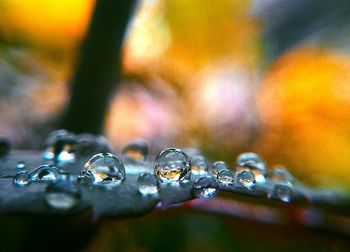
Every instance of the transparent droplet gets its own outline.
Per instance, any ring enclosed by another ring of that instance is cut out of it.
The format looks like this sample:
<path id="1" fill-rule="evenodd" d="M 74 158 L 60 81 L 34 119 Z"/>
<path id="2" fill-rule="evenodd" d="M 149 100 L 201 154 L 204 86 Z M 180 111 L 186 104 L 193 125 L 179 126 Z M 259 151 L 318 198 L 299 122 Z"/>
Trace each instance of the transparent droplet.
<path id="1" fill-rule="evenodd" d="M 212 171 L 214 176 L 217 176 L 221 170 L 228 170 L 228 167 L 224 161 L 217 161 L 213 163 L 212 167 Z"/>
<path id="2" fill-rule="evenodd" d="M 66 163 L 74 163 L 76 160 L 76 146 L 77 140 L 75 139 L 75 135 L 64 130 L 59 130 L 52 132 L 49 136 L 47 140 L 47 147 L 44 153 L 44 159 L 52 161 L 58 164 L 58 165 L 62 165 Z"/>
<path id="3" fill-rule="evenodd" d="M 157 155 L 154 162 L 154 171 L 158 178 L 162 182 L 177 182 L 181 180 L 188 179 L 190 178 L 191 164 L 190 158 L 182 150 L 174 148 L 167 148 Z"/>
<path id="4" fill-rule="evenodd" d="M 141 194 L 145 195 L 149 195 L 158 193 L 158 188 L 159 184 L 158 180 L 155 175 L 154 175 L 150 173 L 144 173 L 139 176 L 137 182 L 138 188 Z"/>
<path id="5" fill-rule="evenodd" d="M 110 153 L 100 153 L 93 156 L 89 161 L 85 163 L 80 175 L 80 179 L 81 183 L 95 185 L 110 187 L 120 184 L 124 180 L 126 175 L 125 173 L 125 169 L 124 165 L 120 159 L 116 156 Z"/>
<path id="6" fill-rule="evenodd" d="M 218 173 L 217 177 L 218 181 L 223 184 L 232 184 L 234 181 L 234 176 L 233 172 L 227 169 L 223 169 Z"/>
<path id="7" fill-rule="evenodd" d="M 196 155 L 198 156 L 196 156 L 192 157 L 192 165 L 191 170 L 192 174 L 197 175 L 206 175 L 208 174 L 208 170 L 209 166 L 207 161 L 205 157 Z"/>
<path id="8" fill-rule="evenodd" d="M 240 170 L 236 175 L 236 179 L 238 184 L 243 187 L 249 190 L 251 190 L 255 187 L 256 183 L 255 177 L 252 171 L 248 170 Z"/>
<path id="9" fill-rule="evenodd" d="M 147 142 L 148 141 L 143 140 L 139 139 L 141 140 L 136 140 L 128 144 L 123 148 L 122 153 L 125 158 L 136 161 L 145 161 L 147 158 L 149 151 L 149 146 Z"/>
<path id="10" fill-rule="evenodd" d="M 238 174 L 243 171 L 247 171 L 251 172 L 251 175 L 252 173 L 254 177 L 254 181 L 256 182 L 256 184 L 264 185 L 266 184 L 268 179 L 267 178 L 268 174 L 266 169 L 261 169 L 253 163 L 246 163 L 243 165 L 239 165 L 237 164 L 234 168 L 236 174 Z"/>
<path id="11" fill-rule="evenodd" d="M 75 135 L 76 142 L 77 140 L 76 147 L 76 152 L 79 157 L 83 157 L 92 156 L 93 154 L 100 153 L 107 153 L 111 151 L 111 149 L 110 145 L 108 141 L 105 137 L 101 136 L 97 136 L 92 134 L 84 133 L 86 134 L 80 134 L 76 136 Z"/>
<path id="12" fill-rule="evenodd" d="M 25 162 L 23 161 L 19 161 L 16 165 L 16 169 L 24 169 L 26 166 Z"/>
<path id="13" fill-rule="evenodd" d="M 283 184 L 278 184 L 274 186 L 273 193 L 273 197 L 276 198 L 277 198 L 284 202 L 290 202 L 292 199 L 293 195 L 293 191 L 291 187 Z"/>
<path id="14" fill-rule="evenodd" d="M 192 193 L 195 197 L 206 198 L 212 198 L 216 196 L 219 192 L 219 186 L 215 178 L 213 177 L 201 177 L 203 178 L 199 178 L 193 185 L 192 189 Z"/>
<path id="15" fill-rule="evenodd" d="M 55 181 L 59 179 L 60 177 L 59 170 L 55 167 L 51 165 L 42 165 L 34 169 L 30 174 L 30 180 L 33 181 L 39 182 L 44 181 Z"/>
<path id="16" fill-rule="evenodd" d="M 267 165 L 263 158 L 258 155 L 258 154 L 251 152 L 241 153 L 237 158 L 237 165 L 239 166 L 243 166 L 248 165 L 255 166 L 257 169 L 268 172 L 267 171 Z"/>
<path id="17" fill-rule="evenodd" d="M 20 171 L 22 172 L 18 172 L 15 176 L 13 180 L 13 184 L 17 186 L 25 186 L 29 184 L 30 182 L 30 176 L 27 171 Z"/>
<path id="18" fill-rule="evenodd" d="M 69 181 L 63 180 L 59 180 L 54 183 L 49 184 L 46 189 L 45 196 L 46 203 L 51 207 L 56 209 L 65 210 L 71 209 L 79 203 L 81 195 L 80 192 L 75 184 Z"/>
<path id="19" fill-rule="evenodd" d="M 277 166 L 272 170 L 271 180 L 276 183 L 280 183 L 288 185 L 290 185 L 290 186 L 294 184 L 295 180 L 293 176 L 285 167 L 281 166 Z"/>

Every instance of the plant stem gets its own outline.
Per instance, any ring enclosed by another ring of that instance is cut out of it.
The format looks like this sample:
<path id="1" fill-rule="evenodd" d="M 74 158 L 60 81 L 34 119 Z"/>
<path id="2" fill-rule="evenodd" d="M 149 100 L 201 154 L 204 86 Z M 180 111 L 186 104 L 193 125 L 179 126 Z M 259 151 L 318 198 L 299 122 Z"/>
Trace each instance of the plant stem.
<path id="1" fill-rule="evenodd" d="M 88 132 L 93 134 L 97 134 L 101 133 L 105 116 L 113 90 L 118 86 L 118 81 L 120 74 L 121 57 L 124 38 L 128 23 L 134 8 L 135 0 L 96 0 L 96 4 L 89 29 L 82 45 L 81 53 L 76 70 L 71 82 L 71 97 L 63 116 L 61 127 L 76 133 Z"/>

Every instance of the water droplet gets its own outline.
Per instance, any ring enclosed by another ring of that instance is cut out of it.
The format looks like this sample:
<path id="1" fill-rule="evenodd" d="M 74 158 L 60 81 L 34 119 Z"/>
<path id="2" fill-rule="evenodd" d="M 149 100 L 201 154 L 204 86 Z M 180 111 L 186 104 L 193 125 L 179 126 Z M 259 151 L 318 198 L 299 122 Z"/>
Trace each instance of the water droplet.
<path id="1" fill-rule="evenodd" d="M 278 184 L 274 186 L 273 193 L 272 197 L 277 198 L 284 202 L 290 202 L 292 199 L 293 195 L 293 191 L 291 187 L 283 184 Z"/>
<path id="2" fill-rule="evenodd" d="M 57 168 L 51 165 L 42 165 L 34 169 L 30 174 L 30 180 L 33 181 L 39 182 L 44 181 L 54 181 L 58 180 L 60 176 L 59 171 Z"/>
<path id="3" fill-rule="evenodd" d="M 76 142 L 75 135 L 64 130 L 58 130 L 51 133 L 48 138 L 46 143 L 48 147 L 47 148 L 44 153 L 44 159 L 53 161 L 59 165 L 62 165 L 66 163 L 74 163 L 76 159 Z"/>
<path id="4" fill-rule="evenodd" d="M 251 190 L 255 187 L 256 183 L 255 177 L 252 171 L 248 170 L 240 170 L 236 175 L 236 180 L 238 183 L 240 185 L 245 188 L 249 190 Z"/>
<path id="5" fill-rule="evenodd" d="M 122 153 L 123 154 L 125 158 L 136 161 L 145 161 L 147 158 L 149 151 L 149 146 L 147 142 L 147 141 L 139 139 L 140 140 L 136 140 L 128 144 L 123 148 Z"/>
<path id="6" fill-rule="evenodd" d="M 203 178 L 199 178 L 193 185 L 192 189 L 192 193 L 195 197 L 206 198 L 212 198 L 216 196 L 219 192 L 219 186 L 215 178 L 213 177 L 201 177 Z"/>
<path id="7" fill-rule="evenodd" d="M 13 180 L 13 184 L 17 186 L 25 186 L 29 184 L 30 182 L 30 175 L 25 171 L 20 171 L 22 172 L 18 172 L 15 176 Z"/>
<path id="8" fill-rule="evenodd" d="M 174 148 L 167 148 L 157 155 L 154 162 L 154 171 L 158 178 L 162 182 L 177 182 L 181 180 L 187 179 L 190 175 L 191 167 L 191 162 L 189 157 L 182 150 Z"/>
<path id="9" fill-rule="evenodd" d="M 80 179 L 81 183 L 101 186 L 110 187 L 120 184 L 124 180 L 126 175 L 125 173 L 125 169 L 124 165 L 120 159 L 116 156 L 110 153 L 100 153 L 93 156 L 89 161 L 85 163 L 80 175 Z"/>
<path id="10" fill-rule="evenodd" d="M 294 178 L 291 174 L 285 167 L 281 166 L 276 166 L 271 175 L 271 180 L 274 184 L 272 189 L 273 190 L 269 192 L 268 197 L 270 198 L 274 198 L 279 199 L 284 202 L 290 202 L 292 199 L 294 194 L 293 191 L 293 186 L 295 182 Z"/>
<path id="11" fill-rule="evenodd" d="M 214 175 L 217 176 L 221 170 L 228 170 L 228 167 L 224 161 L 218 161 L 214 162 L 212 166 L 212 170 Z"/>
<path id="12" fill-rule="evenodd" d="M 46 203 L 51 207 L 57 209 L 63 210 L 67 210 L 72 208 L 78 204 L 81 196 L 80 192 L 75 184 L 69 181 L 63 180 L 58 180 L 57 182 L 49 184 L 46 189 L 45 196 Z"/>
<path id="13" fill-rule="evenodd" d="M 81 134 L 76 136 L 75 138 L 77 142 L 76 147 L 76 152 L 80 157 L 84 157 L 91 156 L 94 154 L 99 153 L 103 153 L 110 152 L 111 148 L 108 141 L 105 137 L 101 136 L 96 136 L 92 134 L 84 133 L 86 134 Z"/>
<path id="14" fill-rule="evenodd" d="M 16 169 L 24 169 L 26 166 L 25 162 L 23 161 L 19 161 L 16 165 Z"/>
<path id="15" fill-rule="evenodd" d="M 208 170 L 209 166 L 207 161 L 205 157 L 196 155 L 198 156 L 196 156 L 192 157 L 192 165 L 191 170 L 192 174 L 197 175 L 206 175 L 208 174 Z"/>
<path id="16" fill-rule="evenodd" d="M 259 163 L 261 164 L 251 161 L 247 161 L 242 165 L 243 162 L 239 163 L 237 161 L 236 167 L 235 165 L 234 169 L 237 175 L 238 174 L 242 171 L 250 171 L 254 176 L 254 181 L 258 184 L 262 185 L 267 183 L 267 165 L 266 167 L 265 163 Z"/>
<path id="17" fill-rule="evenodd" d="M 137 182 L 138 188 L 141 194 L 145 195 L 156 194 L 158 191 L 159 182 L 158 181 L 155 175 L 154 175 L 150 173 L 144 173 L 139 176 Z"/>
<path id="18" fill-rule="evenodd" d="M 277 166 L 272 170 L 271 180 L 276 183 L 282 183 L 288 185 L 293 185 L 295 181 L 294 177 L 293 176 L 285 167 L 281 166 Z"/>
<path id="19" fill-rule="evenodd" d="M 257 154 L 252 152 L 241 153 L 237 158 L 237 165 L 240 166 L 250 165 L 255 167 L 260 170 L 267 171 L 267 165 L 265 161 Z"/>
<path id="20" fill-rule="evenodd" d="M 11 148 L 11 146 L 10 141 L 6 138 L 2 136 L 0 136 L 0 157 L 2 157 L 8 154 Z"/>
<path id="21" fill-rule="evenodd" d="M 220 183 L 227 184 L 232 184 L 234 181 L 234 176 L 233 172 L 227 169 L 224 169 L 222 170 L 218 173 L 217 178 Z"/>

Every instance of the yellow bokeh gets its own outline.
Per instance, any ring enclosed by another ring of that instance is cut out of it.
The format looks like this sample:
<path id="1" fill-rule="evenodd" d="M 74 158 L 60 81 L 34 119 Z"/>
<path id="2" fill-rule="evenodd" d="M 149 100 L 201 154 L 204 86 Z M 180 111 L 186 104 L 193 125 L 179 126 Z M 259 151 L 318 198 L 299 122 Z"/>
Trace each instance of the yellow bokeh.
<path id="1" fill-rule="evenodd" d="M 71 42 L 82 36 L 85 31 L 95 2 L 91 0 L 76 0 L 72 1 L 66 0 L 55 1 L 39 0 L 29 0 L 25 1 L 17 0 L 1 0 L 0 6 L 1 16 L 0 32 L 2 36 L 9 40 L 22 40 L 56 47 L 71 46 Z"/>

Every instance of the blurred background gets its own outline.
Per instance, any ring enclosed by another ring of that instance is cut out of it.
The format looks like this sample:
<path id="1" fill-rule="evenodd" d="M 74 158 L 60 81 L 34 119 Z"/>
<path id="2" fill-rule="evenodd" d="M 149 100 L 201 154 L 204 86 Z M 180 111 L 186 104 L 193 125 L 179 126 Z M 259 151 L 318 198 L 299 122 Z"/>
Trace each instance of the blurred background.
<path id="1" fill-rule="evenodd" d="M 327 1 L 323 0 L 257 0 L 253 1 L 239 0 L 208 1 L 192 0 L 148 0 L 139 2 L 134 15 L 129 24 L 122 51 L 121 75 L 110 95 L 108 110 L 104 120 L 103 133 L 117 150 L 135 138 L 146 138 L 155 154 L 166 146 L 200 147 L 210 160 L 223 160 L 232 165 L 239 152 L 250 151 L 258 152 L 271 164 L 284 164 L 299 180 L 316 187 L 350 189 L 350 84 L 350 2 L 346 0 Z M 55 120 L 61 117 L 70 99 L 70 80 L 74 74 L 81 44 L 88 29 L 95 3 L 91 0 L 60 1 L 36 0 L 0 0 L 0 134 L 10 139 L 15 149 L 40 149 L 48 132 L 56 127 Z M 185 223 L 185 218 L 194 218 L 196 223 L 211 223 L 224 234 L 227 227 L 234 236 L 238 235 L 232 226 L 221 227 L 226 220 L 216 220 L 211 217 L 184 215 L 178 217 Z M 106 249 L 115 248 L 105 240 L 114 240 L 112 233 L 98 239 L 89 247 L 92 252 L 103 243 Z M 194 238 L 190 227 L 185 227 L 178 224 L 181 233 L 185 229 L 191 239 L 208 239 L 208 234 L 200 234 Z M 141 223 L 151 223 L 155 216 L 138 223 L 134 222 L 128 226 L 139 231 Z M 125 247 L 133 251 L 147 251 L 148 246 L 138 242 L 136 247 Z M 119 235 L 130 236 L 130 230 L 121 228 L 121 223 L 109 225 L 122 230 Z M 218 252 L 232 249 L 227 243 L 230 238 L 225 238 Z M 343 251 L 335 245 L 330 245 L 325 251 Z M 266 249 L 271 248 L 273 237 L 282 230 L 275 230 Z M 197 248 L 193 242 L 185 248 L 194 252 Z M 170 217 L 164 216 L 161 222 L 165 228 Z M 242 252 L 246 247 L 237 241 Z M 248 240 L 254 242 L 254 231 Z M 243 225 L 238 219 L 232 224 Z M 305 245 L 301 234 L 299 242 Z M 250 228 L 256 227 L 248 223 Z"/>

